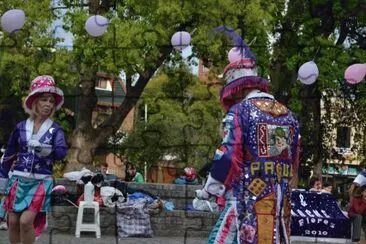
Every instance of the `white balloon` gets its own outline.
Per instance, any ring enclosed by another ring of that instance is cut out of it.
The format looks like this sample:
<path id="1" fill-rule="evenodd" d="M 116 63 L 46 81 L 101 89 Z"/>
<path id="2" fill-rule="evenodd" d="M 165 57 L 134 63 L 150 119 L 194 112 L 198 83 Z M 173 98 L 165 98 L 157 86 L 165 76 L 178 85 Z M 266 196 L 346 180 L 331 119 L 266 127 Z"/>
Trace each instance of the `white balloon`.
<path id="1" fill-rule="evenodd" d="M 97 15 L 93 15 L 88 18 L 85 24 L 85 28 L 89 35 L 96 37 L 103 35 L 106 31 L 109 24 L 109 23 L 108 19 L 103 16 Z"/>
<path id="2" fill-rule="evenodd" d="M 298 79 L 304 84 L 308 85 L 313 84 L 316 80 L 319 74 L 319 71 L 317 66 L 314 61 L 311 61 L 307 62 L 302 65 L 301 66 L 298 71 Z"/>
<path id="3" fill-rule="evenodd" d="M 24 26 L 25 20 L 25 14 L 23 10 L 19 9 L 11 9 L 13 10 L 9 10 L 4 13 L 1 18 L 1 25 L 3 30 L 9 33 L 12 33 L 19 30 Z"/>
<path id="4" fill-rule="evenodd" d="M 177 50 L 179 50 L 181 51 L 186 48 L 190 45 L 191 37 L 189 33 L 184 31 L 179 31 L 181 32 L 177 32 L 172 36 L 171 41 L 172 46 Z"/>

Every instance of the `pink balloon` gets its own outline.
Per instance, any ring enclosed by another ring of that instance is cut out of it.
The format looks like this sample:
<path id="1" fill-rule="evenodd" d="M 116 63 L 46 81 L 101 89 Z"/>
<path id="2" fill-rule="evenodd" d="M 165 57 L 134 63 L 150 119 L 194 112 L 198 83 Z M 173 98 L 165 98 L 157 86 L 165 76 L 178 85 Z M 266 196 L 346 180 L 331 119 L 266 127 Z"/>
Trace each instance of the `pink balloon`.
<path id="1" fill-rule="evenodd" d="M 345 70 L 345 72 L 344 77 L 348 83 L 353 84 L 357 84 L 359 83 L 365 78 L 366 74 L 366 64 L 354 64 L 350 66 Z"/>
<path id="2" fill-rule="evenodd" d="M 184 31 L 179 31 L 181 32 L 177 32 L 172 36 L 171 41 L 172 46 L 177 50 L 179 50 L 181 51 L 186 48 L 190 45 L 191 37 L 189 33 Z"/>
<path id="3" fill-rule="evenodd" d="M 242 56 L 240 52 L 240 49 L 239 49 L 235 47 L 231 49 L 228 54 L 228 59 L 230 63 L 232 63 L 238 61 L 242 59 Z"/>
<path id="4" fill-rule="evenodd" d="M 298 71 L 298 79 L 304 84 L 308 85 L 313 84 L 316 80 L 319 74 L 319 71 L 317 66 L 315 62 L 311 61 L 309 61 L 300 66 L 299 70 Z"/>

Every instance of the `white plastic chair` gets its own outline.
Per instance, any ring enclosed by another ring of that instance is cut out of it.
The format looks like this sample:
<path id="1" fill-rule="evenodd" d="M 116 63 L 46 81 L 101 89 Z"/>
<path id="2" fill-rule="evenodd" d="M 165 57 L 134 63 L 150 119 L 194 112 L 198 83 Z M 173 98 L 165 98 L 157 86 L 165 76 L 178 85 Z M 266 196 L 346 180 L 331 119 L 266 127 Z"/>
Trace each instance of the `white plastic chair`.
<path id="1" fill-rule="evenodd" d="M 96 234 L 96 238 L 101 238 L 100 223 L 99 203 L 95 201 L 89 202 L 91 201 L 80 201 L 77 218 L 76 225 L 76 230 L 75 235 L 78 239 L 80 236 L 80 232 L 84 231 L 87 232 L 95 232 Z M 85 209 L 94 209 L 94 223 L 83 223 L 84 208 Z"/>

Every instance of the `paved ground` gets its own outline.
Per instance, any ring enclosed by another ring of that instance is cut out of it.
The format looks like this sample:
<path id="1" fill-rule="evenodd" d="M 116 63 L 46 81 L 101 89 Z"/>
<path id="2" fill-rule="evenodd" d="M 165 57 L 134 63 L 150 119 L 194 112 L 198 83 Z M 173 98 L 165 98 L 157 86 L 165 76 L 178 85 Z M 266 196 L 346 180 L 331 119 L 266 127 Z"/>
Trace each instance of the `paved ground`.
<path id="1" fill-rule="evenodd" d="M 206 243 L 206 238 L 197 238 L 189 237 L 185 239 L 184 237 L 164 237 L 142 238 L 119 238 L 111 235 L 107 235 L 103 236 L 99 239 L 95 238 L 95 236 L 87 233 L 86 234 L 82 234 L 80 238 L 77 238 L 71 234 L 57 233 L 52 234 L 45 232 L 41 237 L 36 243 L 37 244 L 92 244 L 146 244 L 202 244 Z M 8 242 L 7 231 L 0 231 L 0 244 L 7 244 Z"/>
<path id="2" fill-rule="evenodd" d="M 80 238 L 76 238 L 73 234 L 55 233 L 51 234 L 46 231 L 36 243 L 37 244 L 101 244 L 205 244 L 208 238 L 202 238 L 186 237 L 188 238 L 180 237 L 164 237 L 142 238 L 120 238 L 115 236 L 109 235 L 105 235 L 98 239 L 93 234 L 89 233 L 82 234 Z M 8 240 L 7 231 L 0 231 L 0 244 L 9 244 Z M 315 242 L 292 242 L 292 244 L 309 244 Z M 349 241 L 344 243 L 350 243 Z"/>

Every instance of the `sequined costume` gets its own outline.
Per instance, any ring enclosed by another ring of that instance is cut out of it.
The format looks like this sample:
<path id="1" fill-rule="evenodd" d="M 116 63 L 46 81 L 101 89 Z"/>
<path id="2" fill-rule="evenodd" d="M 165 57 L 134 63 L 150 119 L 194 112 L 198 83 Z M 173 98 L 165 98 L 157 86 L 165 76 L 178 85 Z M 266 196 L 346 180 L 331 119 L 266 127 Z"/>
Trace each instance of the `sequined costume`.
<path id="1" fill-rule="evenodd" d="M 289 182 L 298 165 L 299 147 L 299 124 L 293 113 L 285 106 L 280 103 L 271 95 L 267 93 L 269 83 L 264 79 L 256 75 L 255 60 L 251 59 L 243 59 L 229 65 L 224 73 L 227 84 L 221 92 L 221 104 L 228 111 L 226 115 L 223 141 L 216 151 L 209 177 L 203 191 L 209 194 L 221 196 L 229 193 L 233 195 L 228 199 L 228 205 L 220 218 L 221 223 L 209 238 L 209 243 L 256 243 L 261 244 L 284 243 L 290 243 L 290 191 Z M 238 94 L 245 90 L 250 91 L 240 102 L 236 100 Z"/>

